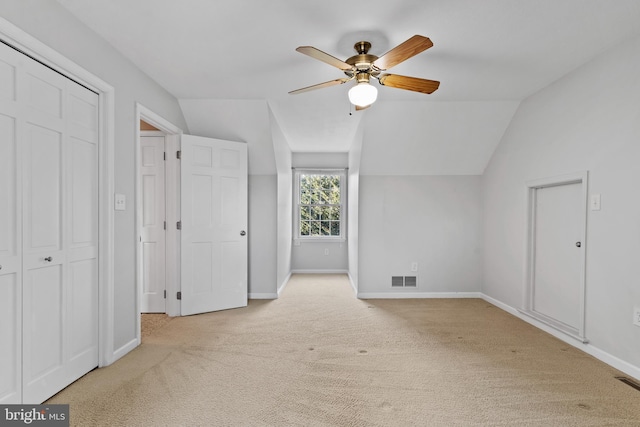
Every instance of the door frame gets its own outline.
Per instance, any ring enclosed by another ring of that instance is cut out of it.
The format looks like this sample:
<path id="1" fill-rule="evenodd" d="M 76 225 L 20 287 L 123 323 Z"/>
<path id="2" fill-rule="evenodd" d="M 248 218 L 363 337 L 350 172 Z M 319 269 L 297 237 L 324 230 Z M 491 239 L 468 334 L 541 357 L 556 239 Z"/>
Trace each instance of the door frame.
<path id="1" fill-rule="evenodd" d="M 138 314 L 137 319 L 136 331 L 138 343 L 141 343 L 141 330 L 140 317 L 143 280 L 142 279 L 142 246 L 140 242 L 143 221 L 142 214 L 142 186 L 140 170 L 141 148 L 140 140 L 141 134 L 139 123 L 142 120 L 152 125 L 165 135 L 165 147 L 167 155 L 167 160 L 165 164 L 165 195 L 167 228 L 166 239 L 166 288 L 167 292 L 166 313 L 170 316 L 180 316 L 180 302 L 176 296 L 180 288 L 179 259 L 179 241 L 180 237 L 176 225 L 179 220 L 180 180 L 180 165 L 175 153 L 180 150 L 180 138 L 183 132 L 181 129 L 140 103 L 136 103 L 135 110 L 135 166 L 136 186 L 135 194 L 136 260 L 136 293 L 137 297 L 136 308 Z"/>
<path id="2" fill-rule="evenodd" d="M 99 335 L 98 339 L 99 355 L 98 363 L 100 367 L 113 363 L 117 358 L 114 352 L 114 207 L 112 195 L 114 191 L 115 89 L 109 84 L 5 19 L 0 16 L 0 41 L 20 51 L 65 76 L 77 82 L 98 94 L 99 98 L 99 191 L 98 200 L 99 217 L 98 221 L 99 233 L 98 280 L 99 304 Z"/>
<path id="3" fill-rule="evenodd" d="M 585 331 L 586 275 L 587 224 L 588 204 L 588 171 L 581 171 L 564 175 L 526 181 L 527 191 L 527 213 L 525 247 L 525 271 L 522 313 L 527 315 L 584 343 L 588 342 Z M 577 329 L 572 328 L 549 317 L 535 311 L 534 306 L 535 280 L 535 253 L 536 243 L 535 238 L 537 190 L 545 188 L 571 184 L 581 184 L 581 192 L 580 239 L 583 248 L 580 260 L 580 271 L 579 320 Z"/>

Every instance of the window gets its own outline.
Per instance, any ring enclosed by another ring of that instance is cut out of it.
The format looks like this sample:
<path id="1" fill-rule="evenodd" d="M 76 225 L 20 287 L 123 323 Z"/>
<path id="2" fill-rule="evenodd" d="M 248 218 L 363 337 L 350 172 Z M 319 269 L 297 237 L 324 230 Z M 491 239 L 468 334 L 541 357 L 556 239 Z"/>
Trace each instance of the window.
<path id="1" fill-rule="evenodd" d="M 295 237 L 303 239 L 344 239 L 345 234 L 344 209 L 346 175 L 344 170 L 297 170 L 295 176 L 296 186 L 296 201 L 295 205 L 297 208 Z"/>

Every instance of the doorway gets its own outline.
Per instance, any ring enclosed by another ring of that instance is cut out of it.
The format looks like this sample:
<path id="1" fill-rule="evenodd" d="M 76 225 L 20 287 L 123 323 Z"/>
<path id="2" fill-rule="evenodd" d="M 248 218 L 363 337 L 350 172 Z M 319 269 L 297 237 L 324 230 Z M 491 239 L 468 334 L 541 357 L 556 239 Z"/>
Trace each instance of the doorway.
<path id="1" fill-rule="evenodd" d="M 138 241 L 136 253 L 137 261 L 137 290 L 139 314 L 137 328 L 138 343 L 151 331 L 166 323 L 169 316 L 180 316 L 180 307 L 177 295 L 179 288 L 179 237 L 177 232 L 179 189 L 179 163 L 177 159 L 181 130 L 139 103 L 136 107 L 137 130 L 136 145 L 136 234 Z"/>
<path id="2" fill-rule="evenodd" d="M 529 200 L 529 207 L 527 251 L 527 274 L 525 298 L 525 312 L 536 319 L 581 341 L 586 342 L 584 327 L 586 223 L 587 205 L 587 172 L 528 182 Z"/>
<path id="3" fill-rule="evenodd" d="M 141 272 L 142 280 L 141 313 L 166 313 L 166 240 L 165 236 L 167 227 L 166 217 L 165 170 L 166 153 L 165 134 L 143 121 L 140 121 L 140 154 L 138 167 L 140 171 L 141 205 L 142 227 L 140 235 L 140 241 L 142 248 Z"/>
<path id="4" fill-rule="evenodd" d="M 247 209 L 248 203 L 247 144 L 243 143 L 183 134 L 181 130 L 138 103 L 136 109 L 136 123 L 143 122 L 154 127 L 164 139 L 165 154 L 164 159 L 165 189 L 164 193 L 166 226 L 165 235 L 165 287 L 166 291 L 165 310 L 169 317 L 247 306 Z M 136 125 L 136 237 L 138 241 L 136 256 L 137 307 L 140 314 L 142 309 L 145 275 L 143 237 L 145 218 L 143 182 L 142 129 Z M 141 343 L 141 315 L 137 318 L 137 342 Z"/>

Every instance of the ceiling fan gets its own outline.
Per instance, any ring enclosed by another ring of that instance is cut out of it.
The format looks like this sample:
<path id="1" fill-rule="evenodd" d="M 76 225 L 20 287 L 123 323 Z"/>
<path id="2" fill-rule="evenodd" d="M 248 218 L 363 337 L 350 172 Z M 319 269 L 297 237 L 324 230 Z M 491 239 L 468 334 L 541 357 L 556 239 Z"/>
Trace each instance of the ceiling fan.
<path id="1" fill-rule="evenodd" d="M 356 110 L 367 108 L 377 99 L 377 89 L 369 83 L 372 77 L 377 80 L 382 86 L 386 86 L 429 94 L 438 89 L 440 82 L 426 79 L 383 73 L 382 72 L 416 55 L 433 46 L 430 38 L 419 35 L 415 35 L 379 57 L 368 53 L 371 47 L 371 43 L 367 41 L 359 41 L 354 46 L 357 54 L 343 61 L 312 46 L 300 46 L 295 50 L 299 52 L 338 68 L 344 72 L 347 77 L 333 80 L 291 91 L 288 94 L 297 94 L 317 89 L 346 83 L 352 80 L 356 80 L 357 84 L 349 90 L 349 101 L 356 106 Z"/>

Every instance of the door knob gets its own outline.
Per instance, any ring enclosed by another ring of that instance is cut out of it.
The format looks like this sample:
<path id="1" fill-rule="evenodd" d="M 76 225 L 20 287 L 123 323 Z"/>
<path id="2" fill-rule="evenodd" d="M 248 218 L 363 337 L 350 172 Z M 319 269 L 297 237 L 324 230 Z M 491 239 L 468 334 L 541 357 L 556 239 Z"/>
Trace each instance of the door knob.
<path id="1" fill-rule="evenodd" d="M 241 236 L 245 236 L 246 235 L 246 231 L 242 230 L 241 229 L 240 234 Z"/>
<path id="2" fill-rule="evenodd" d="M 45 258 L 44 257 L 44 261 L 48 262 L 52 262 L 53 258 L 50 256 Z"/>
<path id="3" fill-rule="evenodd" d="M 579 242 L 576 242 L 576 247 L 580 248 L 581 246 L 581 242 L 577 241 Z"/>

